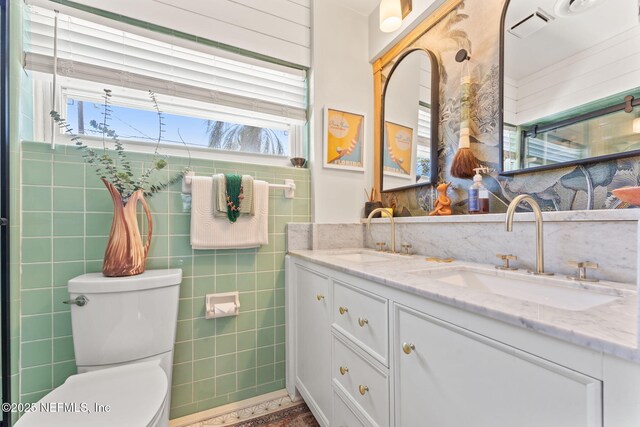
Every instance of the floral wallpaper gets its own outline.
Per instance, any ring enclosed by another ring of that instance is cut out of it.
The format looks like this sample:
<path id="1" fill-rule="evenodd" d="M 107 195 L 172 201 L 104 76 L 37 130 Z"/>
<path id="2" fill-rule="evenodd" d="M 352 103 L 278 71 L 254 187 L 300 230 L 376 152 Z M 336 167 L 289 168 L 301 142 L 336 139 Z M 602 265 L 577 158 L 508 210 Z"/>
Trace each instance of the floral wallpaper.
<path id="1" fill-rule="evenodd" d="M 484 177 L 483 183 L 491 193 L 491 212 L 504 212 L 512 199 L 523 192 L 534 196 L 543 210 L 553 211 L 560 210 L 610 209 L 629 207 L 610 194 L 612 190 L 620 187 L 640 185 L 640 157 L 636 157 L 581 166 L 575 166 L 549 171 L 506 177 L 498 176 L 499 160 L 499 57 L 500 19 L 504 2 L 498 1 L 465 0 L 410 47 L 431 49 L 438 59 L 441 77 L 440 88 L 441 110 L 440 114 L 439 181 L 453 182 L 448 194 L 451 199 L 454 215 L 467 213 L 467 190 L 473 181 L 451 177 L 449 172 L 458 144 L 460 112 L 460 80 L 463 69 L 461 64 L 455 61 L 455 53 L 462 48 L 467 49 L 471 57 L 470 66 L 475 96 L 472 114 L 472 150 L 481 165 L 488 167 L 493 171 Z M 383 203 L 406 215 L 424 215 L 433 208 L 433 199 L 437 196 L 432 185 L 414 189 L 383 194 Z M 391 62 L 382 71 L 384 82 L 392 67 Z"/>

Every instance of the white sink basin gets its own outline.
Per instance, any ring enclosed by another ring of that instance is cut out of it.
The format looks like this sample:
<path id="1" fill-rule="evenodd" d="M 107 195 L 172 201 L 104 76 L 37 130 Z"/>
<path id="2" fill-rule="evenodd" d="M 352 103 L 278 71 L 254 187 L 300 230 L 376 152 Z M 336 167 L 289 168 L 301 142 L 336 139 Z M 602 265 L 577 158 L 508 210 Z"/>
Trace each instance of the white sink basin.
<path id="1" fill-rule="evenodd" d="M 390 261 L 396 259 L 398 259 L 399 255 L 365 250 L 354 250 L 352 251 L 338 251 L 329 253 L 328 255 L 333 258 L 348 262 L 359 263 L 366 263 Z"/>
<path id="2" fill-rule="evenodd" d="M 545 277 L 529 276 L 518 274 L 510 274 L 502 275 L 497 272 L 488 271 L 466 267 L 458 267 L 453 269 L 439 270 L 417 270 L 412 272 L 446 284 L 467 288 L 552 307 L 572 311 L 583 311 L 615 300 L 620 297 L 612 292 L 607 293 L 605 288 L 598 291 L 572 287 L 573 283 L 562 280 Z"/>

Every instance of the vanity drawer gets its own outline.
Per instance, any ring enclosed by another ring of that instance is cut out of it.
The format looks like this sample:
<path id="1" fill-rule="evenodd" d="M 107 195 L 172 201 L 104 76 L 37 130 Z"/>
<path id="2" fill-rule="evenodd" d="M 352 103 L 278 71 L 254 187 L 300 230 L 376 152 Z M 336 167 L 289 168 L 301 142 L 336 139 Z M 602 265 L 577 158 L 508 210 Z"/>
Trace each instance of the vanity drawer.
<path id="1" fill-rule="evenodd" d="M 376 367 L 362 356 L 350 348 L 338 336 L 333 335 L 333 380 L 334 386 L 351 398 L 356 407 L 361 410 L 374 426 L 385 427 L 389 425 L 389 384 L 388 375 Z"/>
<path id="2" fill-rule="evenodd" d="M 334 281 L 333 316 L 334 326 L 386 366 L 388 366 L 388 300 L 340 282 Z"/>
<path id="3" fill-rule="evenodd" d="M 337 427 L 369 427 L 363 423 L 347 404 L 344 399 L 339 393 L 340 392 L 334 390 L 333 399 L 333 421 L 332 426 Z"/>

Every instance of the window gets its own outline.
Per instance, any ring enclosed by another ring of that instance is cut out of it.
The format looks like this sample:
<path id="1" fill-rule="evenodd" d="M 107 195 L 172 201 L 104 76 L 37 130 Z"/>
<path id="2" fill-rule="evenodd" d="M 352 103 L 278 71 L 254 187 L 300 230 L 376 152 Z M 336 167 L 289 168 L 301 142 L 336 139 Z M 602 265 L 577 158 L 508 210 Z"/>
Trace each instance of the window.
<path id="1" fill-rule="evenodd" d="M 76 131 L 90 137 L 95 133 L 90 121 L 101 119 L 103 88 L 113 90 L 111 126 L 122 139 L 146 143 L 155 142 L 158 136 L 157 115 L 148 97 L 149 89 L 157 94 L 165 125 L 162 137 L 163 143 L 178 144 L 221 150 L 286 157 L 302 152 L 301 130 L 307 117 L 306 71 L 215 50 L 211 53 L 184 47 L 184 42 L 179 46 L 62 14 L 58 14 L 57 35 L 57 56 L 54 52 L 55 12 L 35 6 L 29 6 L 30 45 L 26 55 L 26 67 L 33 72 L 34 79 L 45 83 L 34 85 L 34 96 L 40 96 L 47 111 L 42 113 L 43 121 L 47 121 L 52 98 L 57 98 L 56 110 L 61 112 Z M 53 74 L 57 82 L 54 94 L 48 95 Z M 54 75 L 54 62 L 58 71 Z"/>
<path id="2" fill-rule="evenodd" d="M 182 144 L 198 147 L 282 156 L 288 156 L 290 152 L 289 145 L 289 129 L 285 124 L 279 128 L 248 124 L 230 119 L 211 119 L 163 112 L 163 130 L 162 139 L 163 143 Z M 159 130 L 157 112 L 149 109 L 135 108 L 118 105 L 116 99 L 111 106 L 111 117 L 110 126 L 122 140 L 156 143 Z M 98 136 L 102 134 L 90 123 L 101 122 L 104 107 L 102 101 L 76 99 L 72 97 L 66 97 L 66 120 L 78 134 L 89 136 Z"/>
<path id="3" fill-rule="evenodd" d="M 505 122 L 503 129 L 503 148 L 504 170 L 511 170 L 519 168 L 517 161 L 519 154 L 519 142 L 518 130 L 516 126 L 509 124 Z"/>
<path id="4" fill-rule="evenodd" d="M 417 150 L 417 168 L 416 170 L 417 182 L 422 182 L 430 179 L 431 163 L 431 109 L 429 105 L 422 103 L 420 103 L 418 111 L 418 130 L 417 135 L 418 139 Z"/>

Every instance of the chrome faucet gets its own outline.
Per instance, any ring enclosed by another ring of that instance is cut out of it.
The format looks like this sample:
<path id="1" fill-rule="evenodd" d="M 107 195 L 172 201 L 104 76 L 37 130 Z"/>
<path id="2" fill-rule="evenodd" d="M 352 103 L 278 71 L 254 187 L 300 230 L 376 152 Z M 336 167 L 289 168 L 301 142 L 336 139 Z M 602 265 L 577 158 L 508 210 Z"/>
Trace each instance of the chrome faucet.
<path id="1" fill-rule="evenodd" d="M 508 208 L 506 214 L 506 221 L 505 223 L 507 232 L 512 232 L 513 228 L 513 217 L 517 207 L 522 202 L 527 202 L 531 207 L 535 215 L 536 231 L 536 269 L 532 274 L 541 275 L 553 275 L 553 273 L 548 273 L 544 271 L 544 255 L 543 232 L 543 221 L 541 209 L 535 199 L 529 195 L 526 194 L 520 195 L 513 199 Z"/>
<path id="2" fill-rule="evenodd" d="M 372 216 L 379 212 L 384 215 L 386 214 L 389 217 L 390 221 L 391 247 L 391 253 L 396 253 L 395 248 L 395 222 L 392 214 L 388 213 L 390 212 L 384 208 L 375 208 L 369 215 L 367 219 L 367 230 L 369 232 Z"/>

